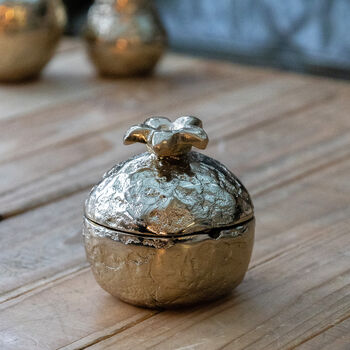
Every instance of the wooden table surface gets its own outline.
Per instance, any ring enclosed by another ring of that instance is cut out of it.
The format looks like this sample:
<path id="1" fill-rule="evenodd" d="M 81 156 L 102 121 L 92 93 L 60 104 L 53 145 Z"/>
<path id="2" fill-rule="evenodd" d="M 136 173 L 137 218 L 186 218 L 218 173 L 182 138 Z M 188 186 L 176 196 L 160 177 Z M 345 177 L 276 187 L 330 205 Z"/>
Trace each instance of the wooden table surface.
<path id="1" fill-rule="evenodd" d="M 28 350 L 35 349 L 263 349 L 350 349 L 350 83 L 175 55 L 165 56 L 154 77 L 118 81 L 97 79 L 79 43 L 65 41 L 39 81 L 18 85 L 0 85 L 0 303 L 0 349 Z M 241 178 L 253 196 L 257 219 L 255 247 L 249 270 L 244 281 L 231 296 L 213 303 L 183 310 L 161 312 L 133 307 L 110 296 L 96 284 L 86 260 L 81 237 L 82 206 L 89 190 L 107 168 L 143 149 L 143 145 L 124 147 L 121 136 L 128 126 L 152 115 L 180 116 L 189 114 L 201 117 L 211 140 L 205 153 L 222 161 Z"/>

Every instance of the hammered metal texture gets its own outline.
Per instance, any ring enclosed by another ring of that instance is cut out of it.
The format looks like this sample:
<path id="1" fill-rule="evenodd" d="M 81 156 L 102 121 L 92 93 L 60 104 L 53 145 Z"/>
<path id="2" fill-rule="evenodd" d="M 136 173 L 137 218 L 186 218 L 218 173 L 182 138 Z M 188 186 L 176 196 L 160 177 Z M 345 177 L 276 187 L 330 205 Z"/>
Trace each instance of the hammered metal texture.
<path id="1" fill-rule="evenodd" d="M 162 237 L 137 235 L 114 231 L 95 224 L 85 218 L 84 223 L 84 235 L 86 252 L 95 277 L 100 286 L 111 294 L 131 304 L 154 308 L 169 308 L 188 305 L 215 299 L 231 292 L 243 279 L 249 263 L 253 246 L 255 221 L 253 219 L 235 228 L 221 231 L 216 239 L 207 234 L 199 234 L 177 237 Z"/>
<path id="2" fill-rule="evenodd" d="M 85 35 L 89 55 L 92 61 L 101 75 L 121 77 L 119 76 L 129 76 L 149 73 L 154 67 L 161 56 L 166 46 L 166 35 L 152 2 L 149 0 L 96 0 L 89 12 L 86 26 Z"/>
<path id="3" fill-rule="evenodd" d="M 0 0 L 0 80 L 5 81 L 15 81 L 29 79 L 37 76 L 51 58 L 63 31 L 66 21 L 65 11 L 61 0 Z"/>
<path id="4" fill-rule="evenodd" d="M 152 233 L 157 235 L 172 234 L 186 234 L 230 226 L 250 219 L 253 215 L 253 207 L 249 194 L 241 183 L 225 166 L 211 158 L 196 152 L 190 152 L 179 159 L 167 157 L 162 159 L 151 153 L 144 153 L 118 165 L 105 174 L 104 179 L 98 185 L 94 187 L 86 202 L 85 215 L 91 220 L 101 225 L 126 232 L 143 233 Z"/>

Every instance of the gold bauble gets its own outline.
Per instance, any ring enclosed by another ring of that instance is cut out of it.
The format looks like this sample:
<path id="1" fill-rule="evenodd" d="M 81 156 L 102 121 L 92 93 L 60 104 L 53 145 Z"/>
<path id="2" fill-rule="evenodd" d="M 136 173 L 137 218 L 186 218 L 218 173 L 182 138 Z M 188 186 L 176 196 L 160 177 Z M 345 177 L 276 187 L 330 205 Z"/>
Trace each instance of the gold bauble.
<path id="1" fill-rule="evenodd" d="M 118 77 L 138 75 L 146 74 L 152 71 L 162 54 L 166 46 L 166 35 L 152 2 L 148 0 L 96 0 L 94 4 L 89 11 L 85 32 L 85 36 L 89 55 L 92 61 L 101 75 Z"/>
<path id="2" fill-rule="evenodd" d="M 36 77 L 48 62 L 52 56 L 63 31 L 66 21 L 66 14 L 61 0 L 0 0 L 0 81 L 17 81 L 24 80 Z"/>

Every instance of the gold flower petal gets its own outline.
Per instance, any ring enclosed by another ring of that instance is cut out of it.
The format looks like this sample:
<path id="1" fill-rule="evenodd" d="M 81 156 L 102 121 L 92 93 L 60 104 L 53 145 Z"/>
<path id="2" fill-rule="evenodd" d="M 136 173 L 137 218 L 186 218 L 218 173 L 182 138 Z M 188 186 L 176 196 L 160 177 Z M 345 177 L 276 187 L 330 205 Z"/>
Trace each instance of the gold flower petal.
<path id="1" fill-rule="evenodd" d="M 170 131 L 155 131 L 152 138 L 152 145 L 156 145 L 162 143 L 169 143 L 174 134 Z"/>
<path id="2" fill-rule="evenodd" d="M 202 128 L 202 123 L 200 119 L 190 116 L 182 116 L 184 117 L 177 118 L 173 124 L 168 118 L 162 117 L 153 117 L 149 118 L 142 124 L 132 126 L 125 135 L 124 140 L 124 144 L 129 144 L 137 142 L 146 143 L 149 150 L 160 157 L 177 157 L 190 151 L 192 146 L 196 147 L 200 149 L 205 149 L 208 143 L 208 137 L 206 133 Z"/>
<path id="3" fill-rule="evenodd" d="M 144 123 L 143 124 L 157 130 L 159 129 L 163 130 L 166 129 L 170 129 L 170 128 L 172 124 L 171 120 L 165 117 L 151 117 L 147 119 L 146 119 Z"/>
<path id="4" fill-rule="evenodd" d="M 179 131 L 179 133 L 181 136 L 181 142 L 192 146 L 200 149 L 204 149 L 206 148 L 209 141 L 208 137 L 206 133 L 202 128 L 193 126 L 195 127 L 187 128 L 185 128 Z"/>
<path id="5" fill-rule="evenodd" d="M 197 126 L 201 128 L 202 128 L 202 122 L 199 118 L 192 116 L 183 116 L 178 118 L 172 123 L 173 125 L 173 129 L 176 130 L 193 126 Z"/>
<path id="6" fill-rule="evenodd" d="M 131 127 L 130 127 L 125 134 L 123 140 L 125 145 L 127 145 L 132 144 L 137 142 L 142 143 L 147 143 L 149 135 L 153 130 L 145 126 L 141 125 L 135 125 Z"/>

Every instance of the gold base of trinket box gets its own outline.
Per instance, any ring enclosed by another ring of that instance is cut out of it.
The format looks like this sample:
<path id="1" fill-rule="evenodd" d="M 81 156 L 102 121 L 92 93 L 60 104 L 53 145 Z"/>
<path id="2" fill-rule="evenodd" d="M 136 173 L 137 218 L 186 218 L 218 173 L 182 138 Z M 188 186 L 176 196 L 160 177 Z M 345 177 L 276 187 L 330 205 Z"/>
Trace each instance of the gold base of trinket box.
<path id="1" fill-rule="evenodd" d="M 84 235 L 86 252 L 94 275 L 101 287 L 111 294 L 128 303 L 149 308 L 171 308 L 189 305 L 216 299 L 229 293 L 242 281 L 247 270 L 253 246 L 255 222 L 254 218 L 246 222 L 229 229 L 224 229 L 212 236 L 208 233 L 194 234 L 169 237 L 160 237 L 130 234 L 109 229 L 96 224 L 85 218 L 84 223 Z"/>

